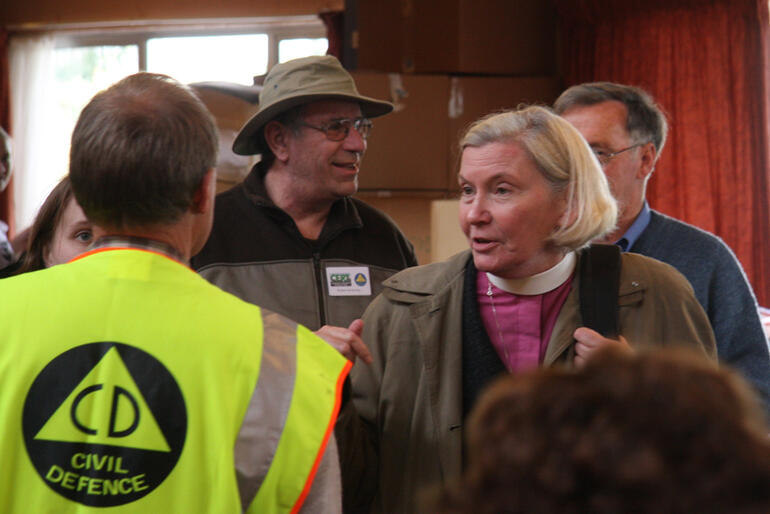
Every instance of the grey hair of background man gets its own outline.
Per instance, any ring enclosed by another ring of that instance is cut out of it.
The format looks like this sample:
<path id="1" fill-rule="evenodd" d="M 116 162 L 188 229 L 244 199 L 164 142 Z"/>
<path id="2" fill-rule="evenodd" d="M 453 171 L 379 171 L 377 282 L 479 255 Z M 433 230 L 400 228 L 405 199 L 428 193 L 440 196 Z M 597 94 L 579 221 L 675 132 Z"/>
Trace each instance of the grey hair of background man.
<path id="1" fill-rule="evenodd" d="M 567 208 L 564 223 L 551 234 L 548 242 L 556 247 L 568 250 L 575 250 L 585 246 L 613 229 L 617 220 L 617 205 L 610 192 L 607 180 L 595 156 L 578 131 L 570 124 L 547 108 L 538 106 L 532 106 L 488 115 L 472 124 L 460 140 L 460 154 L 468 147 L 479 147 L 494 143 L 517 143 L 522 146 L 538 170 L 550 185 L 554 193 L 565 194 Z"/>
<path id="2" fill-rule="evenodd" d="M 554 104 L 554 111 L 560 115 L 572 108 L 578 106 L 589 106 L 608 101 L 618 101 L 626 106 L 628 114 L 626 129 L 634 145 L 652 142 L 656 150 L 656 158 L 661 154 L 667 138 L 668 126 L 665 114 L 648 93 L 641 88 L 609 82 L 594 82 L 572 86 L 562 93 Z"/>
<path id="3" fill-rule="evenodd" d="M 81 113 L 73 132 L 70 157 L 70 178 L 76 199 L 89 219 L 97 225 L 112 228 L 127 228 L 175 222 L 190 207 L 207 171 L 215 166 L 218 149 L 218 137 L 214 119 L 204 105 L 190 89 L 164 74 L 138 73 L 125 78 L 93 97 Z"/>

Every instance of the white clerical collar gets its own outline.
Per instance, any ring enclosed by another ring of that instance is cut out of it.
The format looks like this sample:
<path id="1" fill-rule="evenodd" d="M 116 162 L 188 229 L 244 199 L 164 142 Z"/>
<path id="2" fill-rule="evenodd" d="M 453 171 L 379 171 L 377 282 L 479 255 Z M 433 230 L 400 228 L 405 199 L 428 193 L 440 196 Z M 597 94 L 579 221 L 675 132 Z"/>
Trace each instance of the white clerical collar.
<path id="1" fill-rule="evenodd" d="M 555 289 L 563 284 L 572 274 L 576 265 L 576 258 L 574 252 L 570 252 L 557 264 L 549 269 L 529 277 L 514 279 L 501 278 L 490 273 L 486 273 L 489 281 L 498 288 L 510 293 L 522 295 L 538 295 L 546 293 Z"/>

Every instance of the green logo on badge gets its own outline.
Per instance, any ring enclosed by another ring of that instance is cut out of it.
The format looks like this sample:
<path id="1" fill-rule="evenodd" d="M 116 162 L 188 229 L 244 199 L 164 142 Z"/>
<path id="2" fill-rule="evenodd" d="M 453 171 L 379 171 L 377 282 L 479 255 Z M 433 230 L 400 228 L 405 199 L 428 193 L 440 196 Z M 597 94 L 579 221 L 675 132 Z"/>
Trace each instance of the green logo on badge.
<path id="1" fill-rule="evenodd" d="M 347 287 L 351 286 L 351 281 L 350 274 L 346 273 L 334 273 L 330 275 L 331 283 L 331 287 Z"/>

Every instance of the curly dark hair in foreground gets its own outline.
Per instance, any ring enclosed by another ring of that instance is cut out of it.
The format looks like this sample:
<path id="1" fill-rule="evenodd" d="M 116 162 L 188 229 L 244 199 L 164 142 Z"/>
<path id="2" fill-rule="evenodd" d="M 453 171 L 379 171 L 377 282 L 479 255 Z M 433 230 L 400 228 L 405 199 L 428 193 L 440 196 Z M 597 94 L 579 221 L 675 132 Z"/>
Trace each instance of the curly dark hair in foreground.
<path id="1" fill-rule="evenodd" d="M 460 481 L 444 489 L 434 510 L 446 513 L 695 513 L 743 513 L 770 512 L 770 439 L 755 397 L 738 377 L 690 354 L 655 352 L 627 355 L 605 350 L 580 369 L 541 369 L 525 375 L 500 379 L 482 397 L 470 417 L 467 443 L 468 468 Z"/>

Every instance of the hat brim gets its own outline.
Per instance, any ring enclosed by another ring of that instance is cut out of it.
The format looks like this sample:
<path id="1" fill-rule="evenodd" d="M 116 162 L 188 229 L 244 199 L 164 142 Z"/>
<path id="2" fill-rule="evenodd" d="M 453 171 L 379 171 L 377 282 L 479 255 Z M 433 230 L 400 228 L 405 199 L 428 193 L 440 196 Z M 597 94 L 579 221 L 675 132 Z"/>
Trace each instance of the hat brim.
<path id="1" fill-rule="evenodd" d="M 259 154 L 264 151 L 264 139 L 259 134 L 264 125 L 284 111 L 303 104 L 324 100 L 343 100 L 359 103 L 363 117 L 372 118 L 388 114 L 394 109 L 391 103 L 367 97 L 343 94 L 319 93 L 317 94 L 302 94 L 284 98 L 260 110 L 242 127 L 233 144 L 233 152 L 240 155 L 250 155 Z"/>

